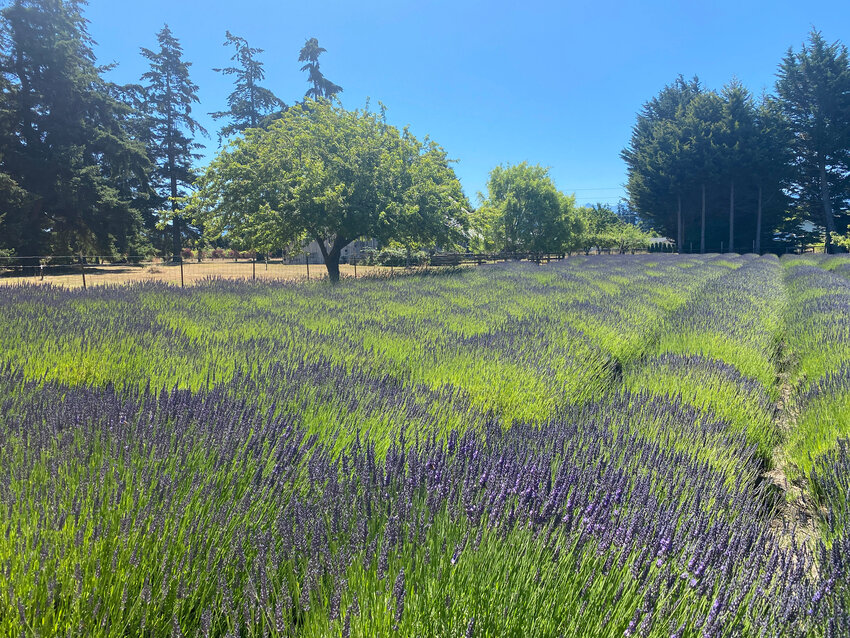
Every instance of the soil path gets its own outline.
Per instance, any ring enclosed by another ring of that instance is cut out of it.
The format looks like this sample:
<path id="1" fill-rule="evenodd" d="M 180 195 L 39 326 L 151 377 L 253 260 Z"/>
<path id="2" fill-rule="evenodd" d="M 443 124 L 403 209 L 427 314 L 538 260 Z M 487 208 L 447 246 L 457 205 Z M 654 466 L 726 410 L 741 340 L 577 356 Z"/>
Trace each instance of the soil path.
<path id="1" fill-rule="evenodd" d="M 808 481 L 790 462 L 785 451 L 784 442 L 795 426 L 797 414 L 791 397 L 794 389 L 793 378 L 793 358 L 782 345 L 778 358 L 779 366 L 778 380 L 779 396 L 776 405 L 775 422 L 783 440 L 773 449 L 772 468 L 764 473 L 764 478 L 778 489 L 783 497 L 780 501 L 771 523 L 773 529 L 786 538 L 789 546 L 794 539 L 798 544 L 806 544 L 810 550 L 814 550 L 819 537 L 817 512 L 809 491 Z"/>

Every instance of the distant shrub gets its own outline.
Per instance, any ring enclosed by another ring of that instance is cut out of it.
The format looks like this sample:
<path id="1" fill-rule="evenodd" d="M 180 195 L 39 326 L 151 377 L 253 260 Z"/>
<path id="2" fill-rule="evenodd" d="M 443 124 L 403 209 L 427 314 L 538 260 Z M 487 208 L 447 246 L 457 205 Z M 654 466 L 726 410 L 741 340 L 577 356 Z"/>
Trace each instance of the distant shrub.
<path id="1" fill-rule="evenodd" d="M 378 252 L 374 259 L 376 264 L 387 266 L 419 266 L 426 265 L 429 261 L 429 255 L 423 251 L 408 252 L 402 248 L 395 248 L 387 247 Z"/>

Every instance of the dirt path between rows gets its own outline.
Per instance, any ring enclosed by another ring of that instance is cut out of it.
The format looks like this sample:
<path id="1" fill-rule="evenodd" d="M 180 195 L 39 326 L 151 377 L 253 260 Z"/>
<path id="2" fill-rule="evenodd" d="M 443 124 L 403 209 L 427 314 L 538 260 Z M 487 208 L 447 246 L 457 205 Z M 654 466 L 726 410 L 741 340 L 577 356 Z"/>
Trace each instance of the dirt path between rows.
<path id="1" fill-rule="evenodd" d="M 791 397 L 794 389 L 793 378 L 793 357 L 785 349 L 783 343 L 779 355 L 779 397 L 776 404 L 775 422 L 783 440 L 773 449 L 772 468 L 764 473 L 765 480 L 776 487 L 784 498 L 780 500 L 771 522 L 771 528 L 787 540 L 789 547 L 794 539 L 798 545 L 803 544 L 813 551 L 819 538 L 818 525 L 818 514 L 809 492 L 808 480 L 799 472 L 795 471 L 785 452 L 784 444 L 789 434 L 795 427 L 797 415 Z"/>

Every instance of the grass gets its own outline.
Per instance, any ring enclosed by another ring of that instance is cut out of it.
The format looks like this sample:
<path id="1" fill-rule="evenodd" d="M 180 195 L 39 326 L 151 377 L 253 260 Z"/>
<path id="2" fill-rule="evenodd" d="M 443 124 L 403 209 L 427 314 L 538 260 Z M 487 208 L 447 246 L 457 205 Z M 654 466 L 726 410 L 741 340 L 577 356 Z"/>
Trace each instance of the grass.
<path id="1" fill-rule="evenodd" d="M 292 265 L 276 263 L 257 263 L 255 267 L 251 262 L 209 261 L 199 263 L 186 260 L 182 275 L 184 285 L 196 285 L 209 278 L 222 278 L 242 280 L 256 279 L 261 281 L 276 280 L 298 281 L 307 279 L 307 265 Z M 180 286 L 181 274 L 179 266 L 168 264 L 146 265 L 86 265 L 86 286 L 116 285 L 143 282 L 160 282 Z M 82 275 L 78 267 L 48 268 L 43 279 L 40 275 L 22 276 L 9 273 L 0 276 L 0 285 L 43 284 L 73 288 L 82 288 Z M 390 267 L 357 265 L 357 276 L 391 274 Z M 327 279 L 327 270 L 323 264 L 311 264 L 309 269 L 310 279 Z M 340 264 L 341 277 L 354 277 L 355 269 L 350 264 Z M 405 269 L 399 268 L 391 271 L 399 274 Z"/>

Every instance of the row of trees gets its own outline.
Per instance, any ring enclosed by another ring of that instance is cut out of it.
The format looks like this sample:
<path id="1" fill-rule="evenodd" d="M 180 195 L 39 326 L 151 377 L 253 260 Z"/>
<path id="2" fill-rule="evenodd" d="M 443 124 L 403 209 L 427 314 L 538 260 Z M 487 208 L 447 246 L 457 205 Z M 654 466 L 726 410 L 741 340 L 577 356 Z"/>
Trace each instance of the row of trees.
<path id="1" fill-rule="evenodd" d="M 167 25 L 156 35 L 157 47 L 140 49 L 150 66 L 137 84 L 119 85 L 104 79 L 109 67 L 98 66 L 82 12 L 83 0 L 13 0 L 0 14 L 0 241 L 21 256 L 91 252 L 106 254 L 170 252 L 179 260 L 182 247 L 215 241 L 240 249 L 268 252 L 315 239 L 334 279 L 338 278 L 340 252 L 351 241 L 364 236 L 413 250 L 425 247 L 472 248 L 513 252 L 563 252 L 600 247 L 633 248 L 646 237 L 604 208 L 582 209 L 554 187 L 546 169 L 525 164 L 494 169 L 483 206 L 474 215 L 442 146 L 387 124 L 384 111 L 348 111 L 334 101 L 343 88 L 323 76 L 318 59 L 325 51 L 314 37 L 307 40 L 298 55 L 309 84 L 304 99 L 290 107 L 266 86 L 261 50 L 228 31 L 224 45 L 232 51 L 231 64 L 215 70 L 235 80 L 225 110 L 210 114 L 223 125 L 217 135 L 224 148 L 203 172 L 196 169 L 205 132 L 193 112 L 200 98 L 179 41 Z"/>
<path id="2" fill-rule="evenodd" d="M 0 13 L 0 250 L 12 249 L 20 256 L 85 252 L 112 254 L 172 250 L 174 255 L 201 230 L 188 224 L 180 213 L 181 202 L 194 187 L 201 137 L 208 135 L 192 111 L 198 103 L 198 87 L 190 78 L 191 63 L 185 61 L 181 45 L 167 25 L 156 35 L 157 48 L 140 50 L 150 65 L 137 84 L 119 85 L 105 79 L 112 66 L 98 66 L 83 13 L 84 0 L 12 0 Z M 251 47 L 246 40 L 227 32 L 225 45 L 233 49 L 232 65 L 216 70 L 235 79 L 226 110 L 211 114 L 222 122 L 219 141 L 272 122 L 289 107 L 263 84 L 264 68 L 258 57 L 263 50 Z M 307 40 L 298 57 L 308 77 L 307 97 L 332 97 L 343 90 L 322 75 L 318 58 L 324 51 L 315 38 Z M 171 220 L 167 229 L 162 220 Z"/>
<path id="3" fill-rule="evenodd" d="M 701 250 L 761 250 L 777 231 L 799 233 L 804 221 L 824 230 L 826 248 L 830 250 L 834 233 L 846 232 L 850 199 L 850 63 L 845 45 L 828 43 L 815 30 L 799 52 L 789 51 L 779 66 L 775 94 L 755 99 L 737 80 L 730 83 L 719 92 L 705 89 L 696 78 L 688 81 L 680 77 L 647 103 L 638 116 L 629 145 L 621 154 L 628 167 L 628 189 L 631 202 L 641 216 L 670 237 L 674 237 L 681 251 L 691 245 Z"/>
<path id="4" fill-rule="evenodd" d="M 202 174 L 184 212 L 211 237 L 227 237 L 233 247 L 269 252 L 308 241 L 317 242 L 332 281 L 338 280 L 341 252 L 352 241 L 363 236 L 378 240 L 381 245 L 398 245 L 411 252 L 424 247 L 458 248 L 515 253 L 557 253 L 615 247 L 622 252 L 647 247 L 648 235 L 604 207 L 576 208 L 574 199 L 555 188 L 546 168 L 531 165 L 499 166 L 492 171 L 483 204 L 473 213 L 444 149 L 430 139 L 419 140 L 407 129 L 400 130 L 387 124 L 383 107 L 379 113 L 362 110 L 349 111 L 322 98 L 289 109 L 267 127 L 250 129 L 222 150 Z"/>

